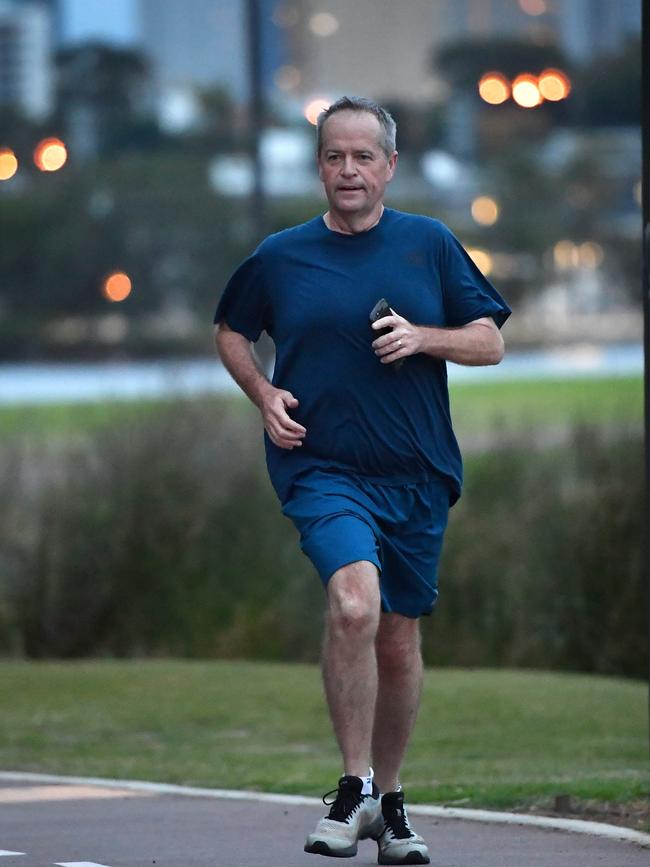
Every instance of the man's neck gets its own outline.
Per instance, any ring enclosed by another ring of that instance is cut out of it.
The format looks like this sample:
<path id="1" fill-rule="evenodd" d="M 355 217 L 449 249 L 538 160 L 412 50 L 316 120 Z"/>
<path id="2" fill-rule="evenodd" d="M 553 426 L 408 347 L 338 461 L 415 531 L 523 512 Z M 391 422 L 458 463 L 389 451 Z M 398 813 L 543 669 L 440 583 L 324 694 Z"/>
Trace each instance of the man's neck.
<path id="1" fill-rule="evenodd" d="M 381 205 L 379 211 L 375 211 L 369 215 L 351 215 L 347 216 L 334 213 L 329 209 L 323 217 L 326 227 L 332 231 L 347 234 L 358 234 L 369 230 L 378 224 L 384 212 L 384 206 Z"/>

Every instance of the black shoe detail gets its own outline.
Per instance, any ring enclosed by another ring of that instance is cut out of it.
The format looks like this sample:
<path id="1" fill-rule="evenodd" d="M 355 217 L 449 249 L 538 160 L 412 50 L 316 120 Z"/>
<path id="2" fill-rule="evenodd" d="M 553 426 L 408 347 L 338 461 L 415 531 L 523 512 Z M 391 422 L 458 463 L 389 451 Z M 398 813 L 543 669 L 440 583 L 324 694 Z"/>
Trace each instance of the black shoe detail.
<path id="1" fill-rule="evenodd" d="M 344 776 L 339 779 L 338 788 L 326 793 L 322 799 L 324 804 L 331 807 L 327 819 L 348 824 L 350 820 L 360 807 L 367 795 L 362 795 L 363 782 L 360 778 L 353 776 Z M 337 795 L 333 801 L 327 801 L 326 797 L 333 794 Z"/>
<path id="2" fill-rule="evenodd" d="M 381 803 L 383 816 L 385 825 L 385 830 L 390 830 L 394 838 L 399 839 L 407 839 L 415 835 L 410 828 L 404 808 L 404 793 L 400 791 L 398 792 L 393 792 L 383 795 Z"/>

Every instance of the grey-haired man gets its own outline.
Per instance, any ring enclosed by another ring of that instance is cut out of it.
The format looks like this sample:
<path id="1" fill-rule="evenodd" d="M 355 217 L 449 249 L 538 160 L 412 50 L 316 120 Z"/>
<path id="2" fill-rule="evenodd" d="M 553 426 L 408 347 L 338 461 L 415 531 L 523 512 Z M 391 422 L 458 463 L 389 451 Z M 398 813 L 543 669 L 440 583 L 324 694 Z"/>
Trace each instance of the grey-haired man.
<path id="1" fill-rule="evenodd" d="M 498 364 L 504 352 L 499 329 L 511 311 L 452 234 L 441 222 L 383 207 L 384 192 L 396 169 L 395 125 L 388 112 L 371 100 L 343 97 L 320 116 L 318 126 L 318 168 L 330 208 L 325 215 L 267 238 L 230 279 L 215 315 L 218 348 L 225 366 L 261 412 L 266 432 L 267 467 L 284 512 L 300 530 L 302 548 L 315 565 L 327 590 L 327 615 L 323 651 L 323 678 L 328 705 L 344 765 L 329 811 L 304 843 L 307 852 L 338 857 L 355 856 L 359 839 L 372 838 L 378 841 L 380 864 L 429 864 L 427 844 L 410 828 L 398 775 L 418 709 L 422 681 L 419 618 L 432 612 L 437 596 L 437 566 L 449 508 L 461 494 L 461 461 L 450 418 L 445 361 L 473 365 Z M 273 382 L 268 382 L 251 349 L 263 329 L 277 345 Z M 369 330 L 368 315 L 382 295 L 389 303 L 390 311 Z"/>

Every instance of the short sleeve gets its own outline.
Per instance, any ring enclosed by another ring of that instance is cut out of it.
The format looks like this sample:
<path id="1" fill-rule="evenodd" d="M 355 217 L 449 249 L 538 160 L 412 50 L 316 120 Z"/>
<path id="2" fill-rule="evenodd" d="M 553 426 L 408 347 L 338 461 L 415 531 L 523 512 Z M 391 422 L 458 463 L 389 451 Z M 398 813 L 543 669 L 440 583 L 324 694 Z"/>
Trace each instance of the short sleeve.
<path id="1" fill-rule="evenodd" d="M 482 317 L 492 317 L 500 329 L 512 312 L 505 301 L 478 268 L 462 245 L 449 229 L 445 228 L 441 256 L 441 275 L 444 303 L 447 325 L 451 327 L 460 327 Z"/>
<path id="2" fill-rule="evenodd" d="M 263 330 L 270 331 L 270 306 L 265 288 L 259 254 L 256 252 L 244 261 L 231 277 L 226 286 L 217 307 L 214 318 L 214 324 L 224 321 L 232 330 L 242 334 L 254 343 L 258 340 Z"/>

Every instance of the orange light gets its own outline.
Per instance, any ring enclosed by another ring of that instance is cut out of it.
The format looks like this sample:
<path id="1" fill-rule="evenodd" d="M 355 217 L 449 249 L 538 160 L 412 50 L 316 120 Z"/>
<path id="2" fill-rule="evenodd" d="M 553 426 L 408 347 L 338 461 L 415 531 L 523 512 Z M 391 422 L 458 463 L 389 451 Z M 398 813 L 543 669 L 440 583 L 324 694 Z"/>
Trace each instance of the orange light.
<path id="1" fill-rule="evenodd" d="M 482 99 L 490 104 L 496 105 L 505 102 L 511 95 L 510 84 L 507 78 L 500 73 L 496 72 L 488 72 L 480 79 L 478 87 L 479 93 Z"/>
<path id="2" fill-rule="evenodd" d="M 492 257 L 489 252 L 479 248 L 468 248 L 467 252 L 474 263 L 485 276 L 489 276 L 493 267 L 493 262 Z"/>
<path id="3" fill-rule="evenodd" d="M 18 161 L 13 151 L 8 148 L 0 149 L 0 180 L 8 180 L 15 175 L 18 168 Z"/>
<path id="4" fill-rule="evenodd" d="M 567 76 L 561 71 L 557 69 L 546 69 L 540 74 L 538 83 L 539 89 L 543 97 L 550 101 L 558 101 L 564 99 L 569 95 L 571 88 L 571 83 Z"/>
<path id="5" fill-rule="evenodd" d="M 547 3 L 543 0 L 519 0 L 519 4 L 523 12 L 532 16 L 538 16 L 547 13 Z"/>
<path id="6" fill-rule="evenodd" d="M 311 125 L 317 125 L 317 119 L 320 113 L 328 108 L 331 102 L 323 98 L 317 98 L 310 101 L 304 108 L 304 115 Z"/>
<path id="7" fill-rule="evenodd" d="M 488 196 L 481 196 L 473 200 L 471 207 L 472 218 L 481 225 L 490 226 L 495 224 L 499 216 L 499 207 L 497 202 L 492 198 Z"/>
<path id="8" fill-rule="evenodd" d="M 517 104 L 524 108 L 531 108 L 540 104 L 544 100 L 539 89 L 536 77 L 528 73 L 524 73 L 516 77 L 512 85 L 512 94 L 513 98 Z"/>
<path id="9" fill-rule="evenodd" d="M 48 138 L 39 142 L 34 152 L 34 162 L 39 170 L 52 172 L 61 169 L 67 160 L 67 151 L 64 143 L 59 138 Z"/>
<path id="10" fill-rule="evenodd" d="M 132 290 L 132 283 L 129 277 L 123 272 L 115 272 L 107 277 L 104 282 L 102 289 L 102 293 L 107 300 L 113 302 L 120 302 L 126 299 L 130 294 Z"/>

